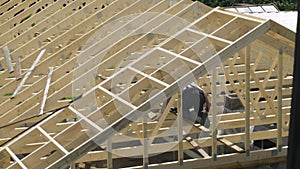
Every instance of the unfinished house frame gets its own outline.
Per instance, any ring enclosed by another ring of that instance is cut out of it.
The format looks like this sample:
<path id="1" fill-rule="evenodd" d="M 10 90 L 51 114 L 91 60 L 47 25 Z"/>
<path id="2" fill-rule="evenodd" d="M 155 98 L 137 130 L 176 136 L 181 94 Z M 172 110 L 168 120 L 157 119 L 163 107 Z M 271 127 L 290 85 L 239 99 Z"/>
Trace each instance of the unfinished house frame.
<path id="1" fill-rule="evenodd" d="M 75 0 L 70 1 L 44 0 L 40 1 L 0 0 L 0 43 L 1 47 L 0 68 L 0 168 L 52 168 L 194 168 L 236 168 L 253 165 L 286 161 L 287 141 L 291 101 L 294 47 L 295 33 L 271 20 L 267 20 L 223 10 L 219 8 L 212 9 L 198 2 L 187 0 Z M 210 122 L 209 128 L 183 119 L 181 90 L 193 81 L 205 90 L 212 104 L 208 117 Z M 177 113 L 172 113 L 168 110 L 177 106 Z"/>

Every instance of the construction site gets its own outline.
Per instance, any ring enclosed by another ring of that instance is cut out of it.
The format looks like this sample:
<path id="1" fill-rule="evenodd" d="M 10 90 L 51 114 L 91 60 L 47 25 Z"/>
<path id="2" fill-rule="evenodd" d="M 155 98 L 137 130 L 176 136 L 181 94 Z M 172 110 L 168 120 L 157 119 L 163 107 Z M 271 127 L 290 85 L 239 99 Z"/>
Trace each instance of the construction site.
<path id="1" fill-rule="evenodd" d="M 213 8 L 192 0 L 0 0 L 0 168 L 19 169 L 101 169 L 136 168 L 197 169 L 237 169 L 262 165 L 270 167 L 285 163 L 287 156 L 293 82 L 293 70 L 296 32 L 275 21 L 219 7 Z M 205 124 L 186 120 L 183 113 L 183 92 L 190 83 L 196 84 L 205 92 L 211 105 Z"/>

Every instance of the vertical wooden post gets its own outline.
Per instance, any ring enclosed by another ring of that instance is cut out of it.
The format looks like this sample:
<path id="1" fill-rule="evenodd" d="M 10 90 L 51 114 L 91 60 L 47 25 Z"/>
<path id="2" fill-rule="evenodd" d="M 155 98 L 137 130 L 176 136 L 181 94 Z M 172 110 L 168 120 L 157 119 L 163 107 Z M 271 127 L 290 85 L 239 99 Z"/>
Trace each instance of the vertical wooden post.
<path id="1" fill-rule="evenodd" d="M 0 71 L 3 71 L 4 69 L 0 61 Z"/>
<path id="2" fill-rule="evenodd" d="M 11 55 L 10 57 L 8 46 L 4 46 L 3 49 L 7 65 L 9 73 L 12 73 L 14 70 L 11 59 Z"/>
<path id="3" fill-rule="evenodd" d="M 11 161 L 9 153 L 6 151 L 4 150 L 0 152 L 0 168 L 8 168 L 10 165 L 10 161 Z"/>
<path id="4" fill-rule="evenodd" d="M 245 109 L 245 140 L 244 138 L 245 143 L 245 147 L 246 155 L 249 156 L 250 154 L 250 67 L 251 49 L 249 44 L 246 48 L 245 66 L 246 67 L 245 82 L 245 102 L 246 100 Z"/>
<path id="5" fill-rule="evenodd" d="M 147 119 L 146 114 L 143 118 L 143 167 L 144 169 L 148 169 L 149 160 L 148 155 L 148 142 L 147 127 Z"/>
<path id="6" fill-rule="evenodd" d="M 21 78 L 21 61 L 19 60 L 21 60 L 19 56 L 16 61 L 16 80 L 22 79 Z"/>
<path id="7" fill-rule="evenodd" d="M 75 163 L 71 163 L 70 165 L 70 169 L 76 169 L 76 167 Z"/>
<path id="8" fill-rule="evenodd" d="M 183 103 L 182 101 L 182 97 L 181 90 L 178 94 L 177 106 L 178 110 L 178 162 L 182 167 L 183 163 L 183 118 L 182 103 Z"/>
<path id="9" fill-rule="evenodd" d="M 107 168 L 109 169 L 113 169 L 113 165 L 112 154 L 112 143 L 111 138 L 108 138 L 107 143 L 107 151 L 108 155 L 107 160 Z"/>
<path id="10" fill-rule="evenodd" d="M 277 98 L 277 107 L 278 111 L 277 116 L 277 148 L 280 153 L 282 149 L 282 88 L 283 70 L 283 50 L 281 47 L 279 51 L 278 66 L 278 88 L 277 93 L 278 91 Z"/>
<path id="11" fill-rule="evenodd" d="M 212 79 L 211 83 L 212 91 L 211 109 L 212 115 L 212 156 L 214 161 L 217 160 L 217 105 L 216 107 L 217 99 L 217 90 L 216 83 L 217 75 L 216 68 L 213 68 L 212 75 Z"/>

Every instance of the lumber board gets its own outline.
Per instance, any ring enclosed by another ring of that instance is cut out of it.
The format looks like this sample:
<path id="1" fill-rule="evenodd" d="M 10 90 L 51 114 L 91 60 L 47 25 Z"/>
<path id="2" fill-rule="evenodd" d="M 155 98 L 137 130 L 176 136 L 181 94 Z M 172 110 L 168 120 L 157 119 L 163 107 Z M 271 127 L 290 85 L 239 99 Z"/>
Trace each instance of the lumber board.
<path id="1" fill-rule="evenodd" d="M 235 150 L 240 153 L 244 152 L 244 150 L 240 147 L 229 141 L 224 138 L 219 138 L 218 141 L 219 141 L 225 145 Z"/>

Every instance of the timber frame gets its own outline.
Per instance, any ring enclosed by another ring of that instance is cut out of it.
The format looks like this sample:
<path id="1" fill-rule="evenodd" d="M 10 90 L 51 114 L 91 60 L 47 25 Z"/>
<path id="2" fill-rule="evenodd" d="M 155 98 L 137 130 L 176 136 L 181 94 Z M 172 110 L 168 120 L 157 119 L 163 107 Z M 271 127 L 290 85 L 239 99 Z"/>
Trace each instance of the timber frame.
<path id="1" fill-rule="evenodd" d="M 291 100 L 295 33 L 273 21 L 227 11 L 220 8 L 212 9 L 198 2 L 187 0 L 75 0 L 70 1 L 44 0 L 40 1 L 0 0 L 0 44 L 1 48 L 0 65 L 0 168 L 94 168 L 173 168 L 227 168 L 235 168 L 259 164 L 280 162 L 285 161 L 287 150 L 287 142 Z M 181 94 L 182 88 L 194 81 L 207 92 L 212 105 L 209 115 L 210 126 L 206 127 L 188 122 L 182 117 Z M 244 109 L 224 113 L 225 96 L 234 94 Z M 271 147 L 253 148 L 253 141 L 270 140 L 274 143 Z M 251 126 L 273 126 L 262 130 L 251 130 Z M 177 107 L 177 114 L 169 112 L 171 107 Z M 135 27 L 127 34 L 121 34 L 131 26 Z M 226 131 L 243 128 L 237 132 L 226 133 Z M 119 21 L 113 27 L 106 27 L 115 21 Z M 107 33 L 98 35 L 99 29 Z M 112 41 L 117 35 L 121 36 L 116 41 Z M 123 24 L 125 15 L 128 24 Z M 162 30 L 168 34 L 159 34 Z M 232 151 L 223 151 L 224 147 Z M 179 18 L 179 22 L 171 21 Z M 164 104 L 166 109 L 161 111 Z M 169 98 L 169 103 L 164 102 Z"/>

